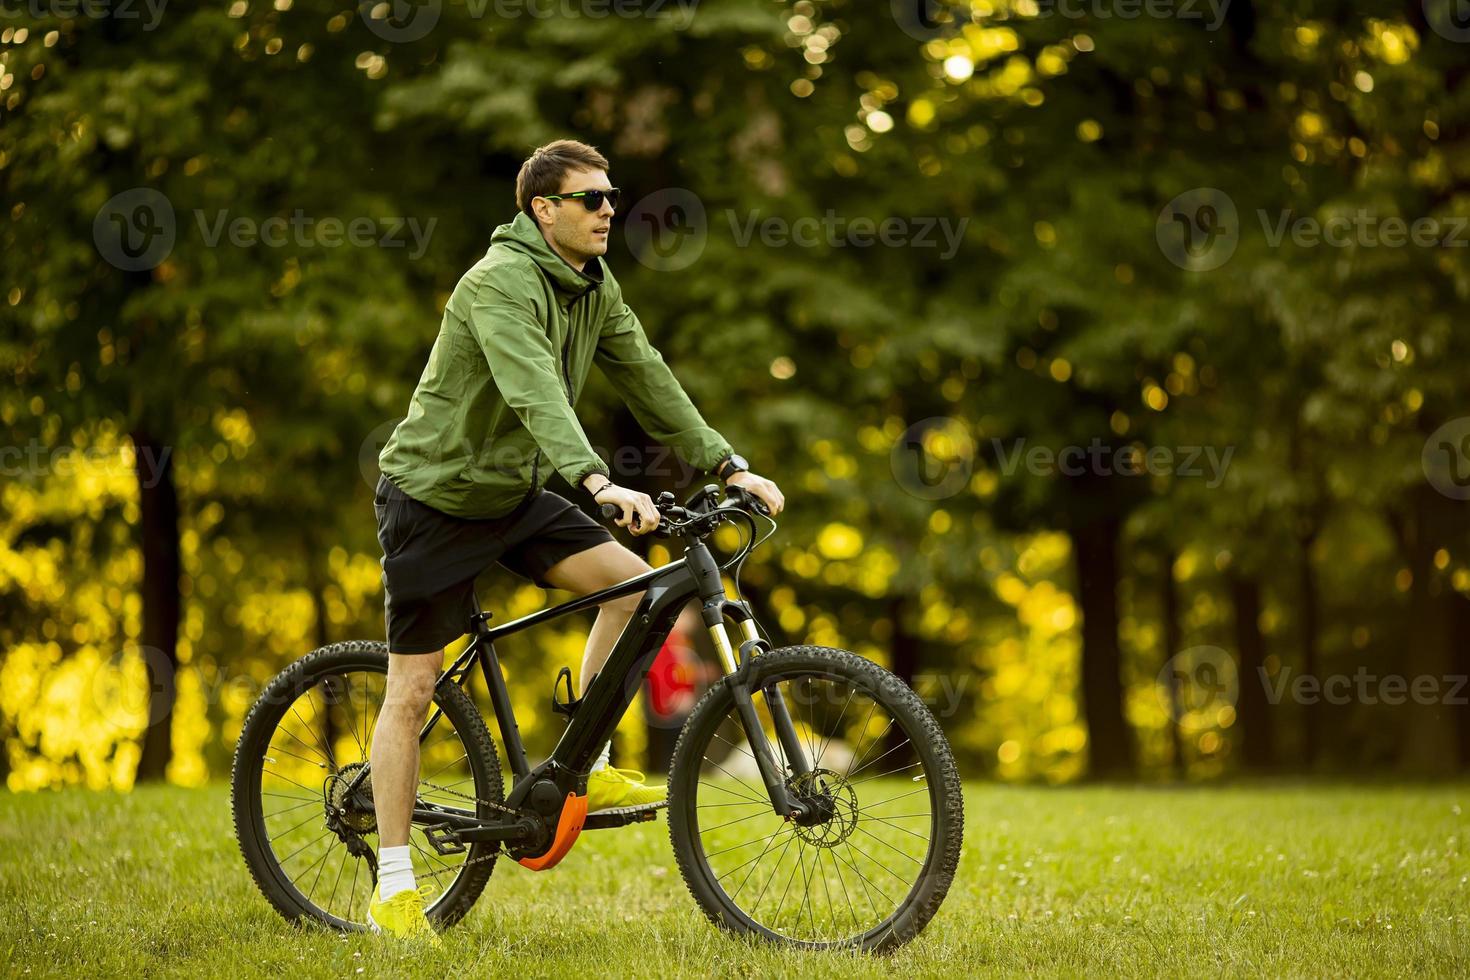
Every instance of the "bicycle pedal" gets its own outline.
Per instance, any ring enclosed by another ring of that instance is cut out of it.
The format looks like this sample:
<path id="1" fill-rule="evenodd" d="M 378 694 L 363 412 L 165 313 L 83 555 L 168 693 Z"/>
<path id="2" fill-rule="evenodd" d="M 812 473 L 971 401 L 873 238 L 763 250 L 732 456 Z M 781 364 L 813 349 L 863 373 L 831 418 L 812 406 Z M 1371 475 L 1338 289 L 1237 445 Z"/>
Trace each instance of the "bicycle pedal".
<path id="1" fill-rule="evenodd" d="M 439 825 L 425 828 L 423 833 L 438 854 L 443 855 L 464 853 L 467 849 L 466 845 L 459 839 L 455 830 L 450 825 Z"/>
<path id="2" fill-rule="evenodd" d="M 668 800 L 637 806 L 604 809 L 588 814 L 584 823 L 584 830 L 613 828 L 634 823 L 654 821 L 659 811 L 668 807 Z"/>

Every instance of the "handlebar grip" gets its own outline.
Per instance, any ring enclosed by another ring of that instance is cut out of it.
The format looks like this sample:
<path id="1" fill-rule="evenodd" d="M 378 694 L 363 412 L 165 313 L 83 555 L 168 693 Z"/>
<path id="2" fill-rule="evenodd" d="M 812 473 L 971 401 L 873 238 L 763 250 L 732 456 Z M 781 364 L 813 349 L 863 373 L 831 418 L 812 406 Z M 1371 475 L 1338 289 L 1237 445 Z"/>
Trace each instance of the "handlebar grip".
<path id="1" fill-rule="evenodd" d="M 607 503 L 600 504 L 601 513 L 604 518 L 614 520 L 622 515 L 622 509 L 615 504 Z M 641 527 L 641 515 L 635 510 L 632 515 L 631 527 L 636 528 Z"/>

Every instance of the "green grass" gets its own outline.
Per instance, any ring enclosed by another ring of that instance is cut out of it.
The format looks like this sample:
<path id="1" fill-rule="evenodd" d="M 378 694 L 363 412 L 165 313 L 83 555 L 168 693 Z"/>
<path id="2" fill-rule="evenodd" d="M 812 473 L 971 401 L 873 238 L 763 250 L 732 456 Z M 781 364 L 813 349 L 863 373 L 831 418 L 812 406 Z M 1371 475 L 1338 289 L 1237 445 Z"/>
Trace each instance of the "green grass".
<path id="1" fill-rule="evenodd" d="M 801 953 L 736 941 L 716 931 L 697 911 L 672 862 L 664 822 L 587 833 L 560 867 L 539 875 L 502 861 L 475 909 L 437 951 L 411 951 L 368 937 L 289 927 L 256 892 L 233 841 L 226 789 L 147 788 L 127 796 L 87 794 L 0 795 L 0 971 L 7 975 L 449 976 L 511 971 L 518 975 L 722 975 L 884 976 L 1039 973 L 1049 975 L 1465 975 L 1470 969 L 1470 864 L 1463 851 L 1470 815 L 1470 787 L 1282 784 L 1211 788 L 1018 788 L 976 784 L 967 793 L 966 842 L 957 880 L 936 919 L 916 941 L 890 958 Z"/>

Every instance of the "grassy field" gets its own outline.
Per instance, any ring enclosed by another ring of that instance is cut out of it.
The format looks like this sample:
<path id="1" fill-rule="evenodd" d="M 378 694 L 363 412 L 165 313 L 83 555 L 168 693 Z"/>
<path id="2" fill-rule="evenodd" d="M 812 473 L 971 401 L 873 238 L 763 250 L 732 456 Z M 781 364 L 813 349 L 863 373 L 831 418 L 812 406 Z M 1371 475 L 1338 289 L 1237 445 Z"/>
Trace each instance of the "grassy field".
<path id="1" fill-rule="evenodd" d="M 734 941 L 713 929 L 697 911 L 672 863 L 664 822 L 586 834 L 560 867 L 538 876 L 503 861 L 477 906 L 438 951 L 409 951 L 366 937 L 288 927 L 255 891 L 232 838 L 226 789 L 149 788 L 127 796 L 84 794 L 0 795 L 0 973 L 20 975 L 445 976 L 510 971 L 534 975 L 761 975 L 848 976 L 1008 974 L 1085 975 L 1466 975 L 1470 970 L 1470 866 L 1463 849 L 1470 826 L 1470 786 L 1262 785 L 1195 789 L 1095 787 L 1051 789 L 975 785 L 967 795 L 966 844 L 955 886 L 935 921 L 915 942 L 890 958 L 798 953 Z"/>

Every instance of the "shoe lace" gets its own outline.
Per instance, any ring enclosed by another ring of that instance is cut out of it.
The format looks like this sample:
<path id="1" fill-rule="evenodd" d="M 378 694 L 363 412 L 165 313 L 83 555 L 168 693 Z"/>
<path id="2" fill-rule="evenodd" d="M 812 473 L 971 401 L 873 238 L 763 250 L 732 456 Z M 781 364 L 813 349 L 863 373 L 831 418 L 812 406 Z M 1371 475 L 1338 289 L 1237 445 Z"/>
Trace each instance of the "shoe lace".
<path id="1" fill-rule="evenodd" d="M 391 901 L 417 905 L 422 909 L 437 892 L 436 886 L 427 883 L 418 886 L 413 889 L 399 892 Z"/>
<path id="2" fill-rule="evenodd" d="M 645 782 L 646 778 L 645 774 L 636 770 L 620 769 L 610 766 L 606 766 L 603 771 L 613 778 L 623 782 L 641 784 Z"/>

